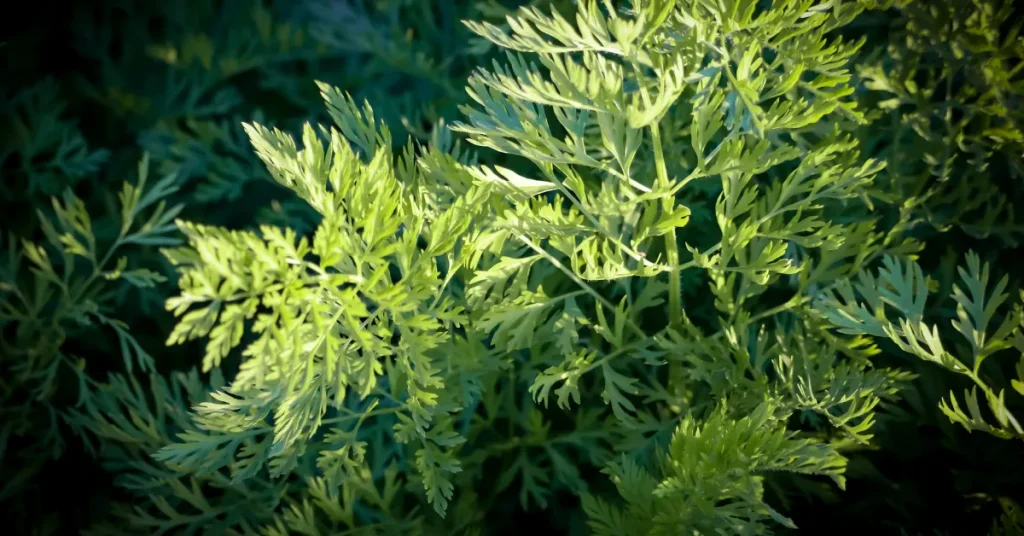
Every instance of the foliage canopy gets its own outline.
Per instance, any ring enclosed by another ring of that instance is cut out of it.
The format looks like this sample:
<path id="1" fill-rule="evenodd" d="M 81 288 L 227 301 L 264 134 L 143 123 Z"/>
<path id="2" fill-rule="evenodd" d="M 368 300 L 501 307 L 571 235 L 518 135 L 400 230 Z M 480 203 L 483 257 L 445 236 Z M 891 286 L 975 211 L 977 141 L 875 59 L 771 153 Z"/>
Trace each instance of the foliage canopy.
<path id="1" fill-rule="evenodd" d="M 377 2 L 244 3 L 105 6 L 78 11 L 73 25 L 99 75 L 78 78 L 78 92 L 111 113 L 105 126 L 78 124 L 53 77 L 12 91 L 5 107 L 4 205 L 33 207 L 34 217 L 13 219 L 0 272 L 2 344 L 0 455 L 5 503 L 30 502 L 32 483 L 72 441 L 98 460 L 114 485 L 108 515 L 87 520 L 88 534 L 488 534 L 536 522 L 557 533 L 610 535 L 757 534 L 823 530 L 888 500 L 879 526 L 899 525 L 908 534 L 949 527 L 957 512 L 928 515 L 897 487 L 971 511 L 956 530 L 1010 535 L 1024 526 L 1017 502 L 1024 376 L 1024 294 L 1010 265 L 1021 229 L 1012 210 L 1021 193 L 1021 39 L 1009 1 L 633 0 L 533 1 L 517 8 L 497 1 Z M 163 23 L 160 38 L 107 57 L 115 13 Z M 933 472 L 936 458 L 967 475 L 942 487 L 900 470 L 907 465 Z M 63 530 L 44 509 L 22 506 L 19 521 L 43 534 Z M 131 147 L 102 148 L 103 129 L 134 135 Z M 139 160 L 134 176 L 115 191 L 104 176 Z"/>

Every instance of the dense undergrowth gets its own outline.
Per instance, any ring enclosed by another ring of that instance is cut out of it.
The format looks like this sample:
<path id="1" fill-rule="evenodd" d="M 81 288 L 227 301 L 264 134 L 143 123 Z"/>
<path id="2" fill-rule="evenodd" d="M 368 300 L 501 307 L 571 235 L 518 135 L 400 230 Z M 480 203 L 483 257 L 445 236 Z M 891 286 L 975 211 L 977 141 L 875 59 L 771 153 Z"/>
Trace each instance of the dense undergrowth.
<path id="1" fill-rule="evenodd" d="M 1018 266 L 1024 142 L 1024 38 L 1010 0 L 634 0 L 438 0 L 168 1 L 105 0 L 5 21 L 0 156 L 4 255 L 0 263 L 0 492 L 5 522 L 16 534 L 520 534 L 762 534 L 766 533 L 1019 534 L 1024 430 L 1024 298 Z"/>

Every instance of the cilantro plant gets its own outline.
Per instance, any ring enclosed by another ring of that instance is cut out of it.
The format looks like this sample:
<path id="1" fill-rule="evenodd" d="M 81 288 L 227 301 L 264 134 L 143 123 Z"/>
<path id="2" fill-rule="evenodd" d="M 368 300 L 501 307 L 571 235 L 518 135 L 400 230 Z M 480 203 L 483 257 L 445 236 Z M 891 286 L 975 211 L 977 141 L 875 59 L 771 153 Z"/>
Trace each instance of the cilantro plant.
<path id="1" fill-rule="evenodd" d="M 38 219 L 47 247 L 26 239 L 21 250 L 35 270 L 26 277 L 14 248 L 3 279 L 5 340 L 15 381 L 4 380 L 5 405 L 25 414 L 16 430 L 50 442 L 60 420 L 112 476 L 119 494 L 91 534 L 500 534 L 538 524 L 555 533 L 609 535 L 770 534 L 817 527 L 800 505 L 826 513 L 902 468 L 874 462 L 917 429 L 906 415 L 921 410 L 964 456 L 996 451 L 1010 474 L 1022 431 L 1024 356 L 1024 300 L 1013 273 L 996 263 L 1018 233 L 1012 211 L 1020 158 L 1018 111 L 1020 42 L 1008 1 L 974 0 L 934 6 L 922 0 L 594 0 L 521 2 L 518 10 L 496 1 L 423 3 L 384 0 L 317 3 L 303 11 L 272 3 L 248 6 L 246 21 L 231 18 L 230 3 L 172 16 L 164 44 L 148 47 L 162 74 L 132 87 L 149 100 L 93 89 L 89 95 L 134 121 L 167 176 L 147 187 L 148 160 L 119 197 L 121 224 L 105 234 L 92 227 L 89 207 L 71 193 Z M 151 300 L 171 273 L 166 348 L 146 347 L 114 313 L 110 294 L 140 286 Z M 996 534 L 1013 533 L 1022 523 L 1013 477 L 987 486 L 957 484 Z M 97 369 L 61 346 L 99 326 L 115 336 L 122 362 Z M 250 73 L 289 103 L 285 122 L 269 119 L 240 96 Z M 198 207 L 246 205 L 229 218 L 168 207 L 166 200 L 197 176 L 189 191 Z M 280 189 L 265 202 L 251 199 L 249 182 L 262 176 Z M 953 244 L 937 263 L 935 239 L 963 234 L 975 240 L 969 248 Z M 140 61 L 135 50 L 108 64 L 101 81 Z M 49 402 L 59 378 L 75 385 L 73 401 Z M 110 156 L 75 141 L 92 172 Z M 158 246 L 168 266 L 147 255 L 121 257 L 123 249 Z M 185 372 L 159 356 L 188 356 Z M 871 43 L 880 19 L 890 36 Z"/>
<path id="2" fill-rule="evenodd" d="M 857 142 L 837 125 L 864 120 L 850 96 L 848 61 L 860 45 L 825 36 L 857 16 L 862 6 L 820 10 L 809 2 L 782 2 L 760 11 L 755 4 L 642 2 L 626 13 L 583 1 L 574 20 L 528 8 L 509 20 L 508 29 L 470 22 L 473 31 L 508 51 L 506 62 L 471 76 L 466 121 L 453 126 L 476 146 L 519 157 L 520 169 L 473 164 L 464 151 L 446 155 L 445 141 L 426 147 L 414 143 L 395 156 L 388 128 L 338 90 L 321 84 L 335 127 L 305 127 L 300 145 L 284 132 L 251 124 L 246 131 L 273 177 L 310 205 L 323 218 L 310 238 L 270 226 L 251 233 L 181 223 L 189 247 L 166 252 L 179 271 L 181 293 L 167 304 L 181 319 L 169 343 L 207 337 L 204 371 L 217 367 L 241 344 L 242 363 L 233 381 L 194 411 L 202 433 L 187 433 L 155 456 L 184 471 L 227 472 L 238 482 L 265 471 L 273 478 L 294 471 L 311 448 L 316 474 L 337 476 L 343 498 L 381 487 L 357 430 L 378 436 L 373 452 L 400 465 L 438 515 L 446 515 L 464 473 L 478 473 L 492 457 L 502 466 L 497 488 L 517 485 L 522 506 L 545 506 L 550 488 L 589 489 L 558 443 L 584 451 L 595 467 L 607 466 L 625 443 L 627 460 L 670 435 L 657 486 L 626 500 L 657 531 L 759 530 L 792 522 L 763 502 L 763 472 L 770 470 L 829 476 L 843 486 L 843 447 L 869 441 L 873 414 L 881 398 L 892 398 L 905 374 L 872 365 L 859 351 L 864 342 L 829 339 L 808 305 L 814 296 L 883 254 L 912 253 L 919 246 L 871 220 L 871 184 L 885 163 L 859 156 Z M 705 279 L 718 315 L 710 325 L 697 325 L 687 317 L 682 286 L 684 278 Z M 562 412 L 583 403 L 589 410 L 554 434 L 554 415 L 520 401 L 523 392 L 544 408 L 553 394 Z M 627 515 L 597 498 L 586 500 L 593 529 L 610 530 Z M 710 210 L 718 229 L 687 233 L 691 209 L 710 192 L 718 192 Z M 621 490 L 633 490 L 652 476 L 611 465 Z M 810 431 L 788 430 L 787 418 L 802 411 L 824 418 Z M 779 286 L 790 296 L 776 304 L 761 297 Z M 710 455 L 750 448 L 748 454 L 711 462 Z M 359 420 L 355 431 L 340 425 L 348 414 Z"/>

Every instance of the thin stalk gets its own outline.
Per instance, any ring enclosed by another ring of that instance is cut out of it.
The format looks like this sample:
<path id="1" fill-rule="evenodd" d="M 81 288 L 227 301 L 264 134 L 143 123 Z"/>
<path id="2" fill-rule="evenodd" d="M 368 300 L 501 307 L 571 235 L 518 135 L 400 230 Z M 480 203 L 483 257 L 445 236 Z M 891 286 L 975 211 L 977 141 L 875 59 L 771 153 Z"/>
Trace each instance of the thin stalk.
<path id="1" fill-rule="evenodd" d="M 669 269 L 669 322 L 672 327 L 682 327 L 681 281 L 678 246 L 674 227 L 665 236 L 665 244 Z M 670 184 L 664 157 L 659 126 L 657 120 L 650 125 L 657 178 L 663 188 L 668 189 Z M 666 197 L 663 201 L 663 210 L 669 212 L 674 209 L 674 197 Z"/>
<path id="2" fill-rule="evenodd" d="M 665 236 L 665 243 L 669 273 L 669 325 L 674 328 L 682 328 L 681 282 L 678 245 L 674 227 Z M 654 119 L 649 126 L 651 133 L 652 147 L 655 164 L 657 182 L 662 191 L 670 190 L 671 184 L 666 165 L 660 131 L 660 117 Z M 632 66 L 639 85 L 639 93 L 645 107 L 650 108 L 651 103 L 650 95 L 643 81 L 642 71 L 634 60 Z M 674 195 L 664 197 L 662 205 L 665 212 L 671 212 L 674 207 L 675 199 Z"/>

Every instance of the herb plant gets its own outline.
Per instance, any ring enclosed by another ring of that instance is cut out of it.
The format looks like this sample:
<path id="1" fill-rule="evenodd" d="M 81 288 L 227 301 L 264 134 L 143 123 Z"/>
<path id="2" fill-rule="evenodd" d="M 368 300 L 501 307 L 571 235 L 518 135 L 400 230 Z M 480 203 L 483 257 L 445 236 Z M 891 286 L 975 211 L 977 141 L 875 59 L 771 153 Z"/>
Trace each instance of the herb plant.
<path id="1" fill-rule="evenodd" d="M 1015 244 L 1014 201 L 1021 157 L 1018 113 L 1020 42 L 1008 3 L 980 0 L 935 8 L 904 0 L 633 0 L 579 0 L 510 10 L 496 2 L 442 3 L 477 16 L 465 21 L 464 48 L 446 49 L 434 18 L 422 23 L 446 62 L 389 39 L 382 23 L 422 9 L 402 1 L 324 3 L 314 8 L 313 45 L 255 15 L 265 47 L 272 34 L 315 73 L 330 72 L 330 50 L 370 55 L 359 92 L 327 80 L 316 82 L 325 113 L 309 112 L 295 132 L 255 114 L 236 131 L 218 119 L 239 104 L 225 87 L 210 114 L 190 109 L 187 130 L 213 136 L 199 143 L 169 120 L 139 138 L 161 161 L 166 177 L 147 187 L 148 159 L 120 195 L 120 231 L 102 254 L 86 205 L 71 194 L 38 219 L 50 249 L 26 240 L 21 250 L 35 270 L 24 278 L 13 246 L 4 281 L 4 324 L 18 377 L 4 386 L 5 404 L 29 415 L 58 415 L 113 477 L 121 495 L 91 534 L 492 534 L 538 524 L 559 535 L 780 534 L 805 526 L 798 503 L 843 503 L 850 482 L 871 481 L 871 453 L 891 444 L 910 407 L 984 447 L 1020 453 L 1024 357 L 1024 292 L 995 258 Z M 163 337 L 199 369 L 169 371 L 148 351 L 112 313 L 105 283 L 150 288 L 166 281 L 158 269 L 177 279 L 165 308 L 176 320 Z M 293 197 L 234 226 L 164 202 L 196 175 L 213 180 L 193 191 L 198 203 L 244 199 L 242 184 L 262 175 Z M 112 329 L 124 362 L 103 380 L 59 348 L 73 322 Z M 376 60 L 435 89 L 421 108 L 410 91 L 396 113 L 356 97 L 393 78 L 379 75 Z M 1010 487 L 993 485 L 983 501 L 993 535 L 1024 527 Z M 160 49 L 167 63 L 214 65 L 209 37 L 190 36 L 182 47 Z M 48 406 L 57 367 L 67 362 L 76 402 Z M 306 109 L 302 77 L 277 73 L 264 81 Z M 147 269 L 119 255 L 125 247 L 159 248 L 167 263 Z M 932 242 L 954 232 L 974 238 L 971 248 L 950 247 L 937 262 Z M 882 17 L 896 37 L 878 47 L 863 22 Z M 216 63 L 226 81 L 240 65 L 227 54 Z M 954 30 L 943 44 L 933 31 L 937 20 Z M 246 165 L 224 164 L 220 142 Z M 450 74 L 473 69 L 464 83 Z M 444 119 L 458 103 L 461 117 Z"/>

